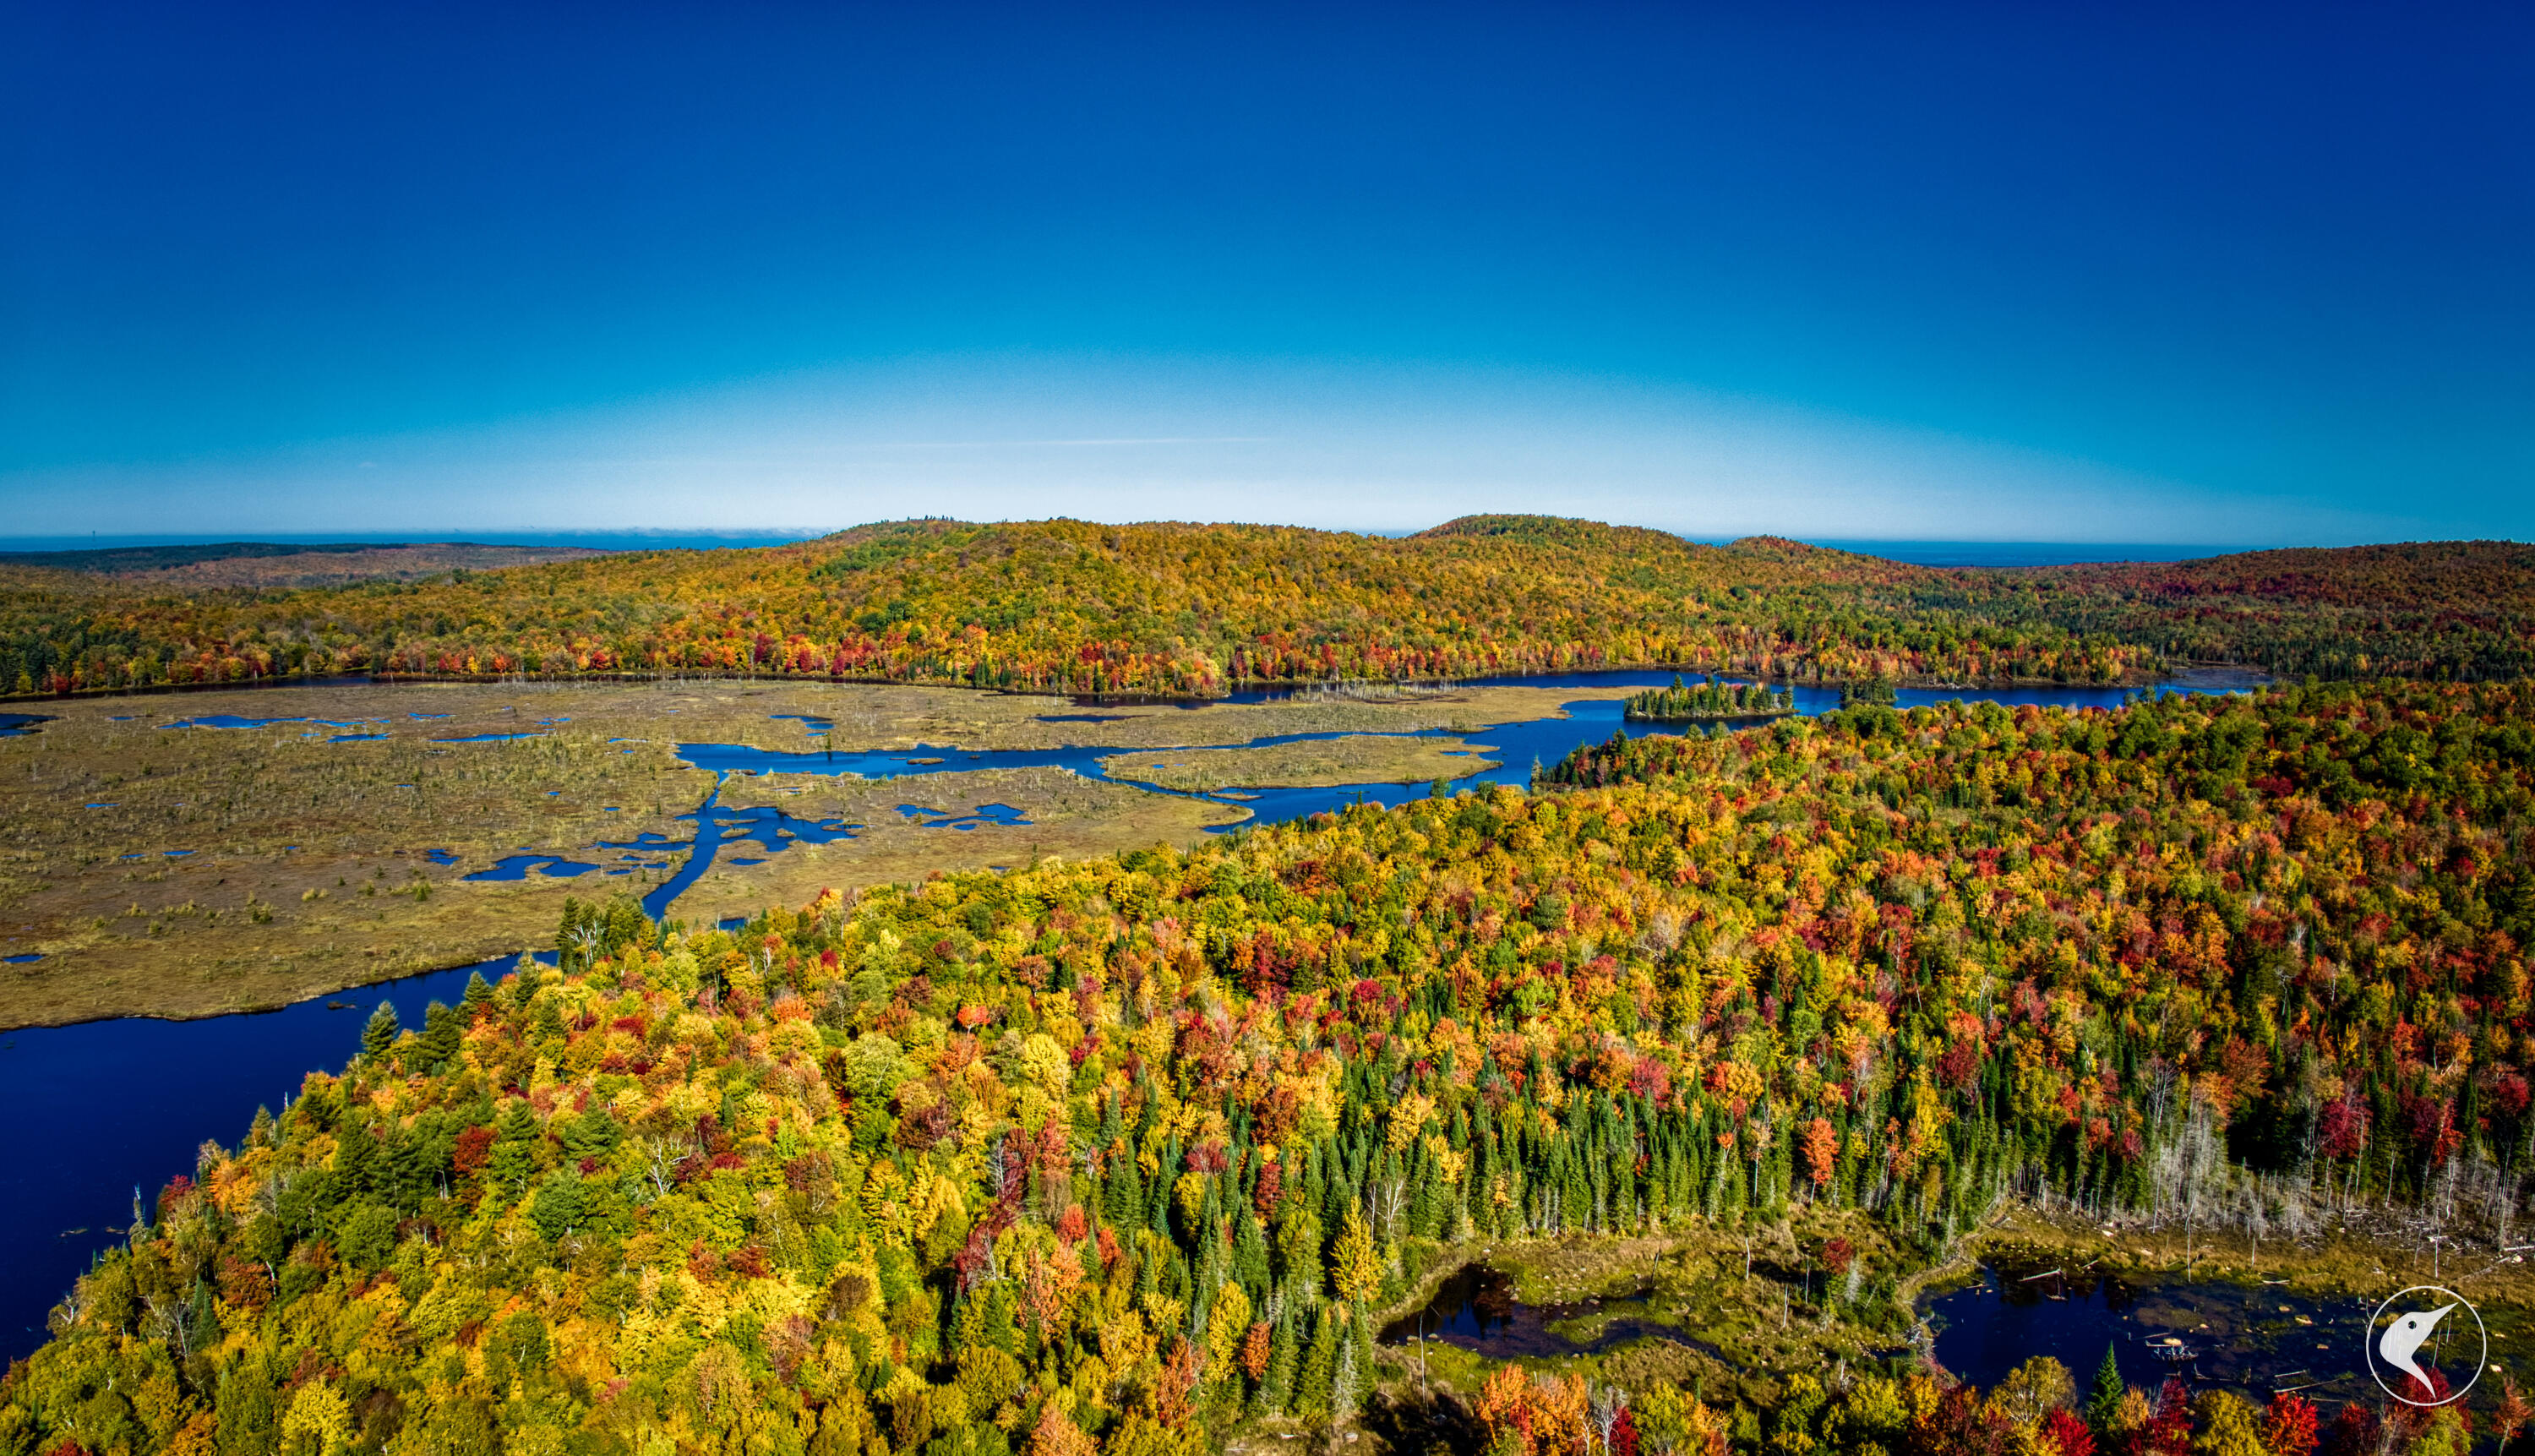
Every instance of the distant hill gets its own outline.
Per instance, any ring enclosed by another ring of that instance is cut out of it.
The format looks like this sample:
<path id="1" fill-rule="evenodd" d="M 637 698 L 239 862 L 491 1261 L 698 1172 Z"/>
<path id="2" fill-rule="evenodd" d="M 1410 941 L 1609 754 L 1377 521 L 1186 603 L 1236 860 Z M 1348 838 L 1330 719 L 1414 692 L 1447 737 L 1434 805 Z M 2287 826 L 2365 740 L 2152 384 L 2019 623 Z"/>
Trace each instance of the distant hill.
<path id="1" fill-rule="evenodd" d="M 82 569 L 0 567 L 0 694 L 360 671 L 449 675 L 716 672 L 937 682 L 1062 691 L 1213 694 L 1239 683 L 1354 677 L 1460 677 L 1648 665 L 1755 674 L 1781 681 L 2116 683 L 2146 680 L 2177 660 L 2227 662 L 2287 673 L 2475 678 L 2524 675 L 2535 659 L 2535 549 L 2502 542 L 2445 543 L 2243 554 L 2198 561 L 2008 569 L 1929 568 L 1763 536 L 1713 546 L 1647 530 L 1543 516 L 1483 514 L 1401 538 L 1245 524 L 897 521 L 769 548 L 621 552 L 474 546 L 185 547 Z"/>
<path id="2" fill-rule="evenodd" d="M 334 585 L 366 580 L 416 580 L 457 570 L 485 570 L 583 558 L 605 553 L 579 547 L 490 545 L 466 542 L 413 543 L 288 543 L 237 541 L 222 543 L 126 547 L 41 552 L 0 552 L 0 564 L 210 587 L 266 587 Z"/>

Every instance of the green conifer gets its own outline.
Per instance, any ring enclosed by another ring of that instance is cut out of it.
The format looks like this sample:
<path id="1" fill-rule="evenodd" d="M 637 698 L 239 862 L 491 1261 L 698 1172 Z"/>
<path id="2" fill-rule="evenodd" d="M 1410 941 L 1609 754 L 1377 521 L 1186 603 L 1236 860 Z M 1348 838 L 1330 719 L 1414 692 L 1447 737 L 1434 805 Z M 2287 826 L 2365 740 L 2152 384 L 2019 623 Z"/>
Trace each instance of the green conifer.
<path id="1" fill-rule="evenodd" d="M 400 1032 L 400 1024 L 393 1003 L 382 1000 L 365 1026 L 361 1040 L 362 1054 L 365 1059 L 374 1061 L 382 1059 L 392 1050 Z"/>
<path id="2" fill-rule="evenodd" d="M 497 1185 L 513 1191 L 523 1188 L 535 1176 L 537 1144 L 541 1136 L 540 1130 L 525 1100 L 513 1100 L 496 1123 L 496 1134 L 490 1157 L 490 1171 Z"/>
<path id="3" fill-rule="evenodd" d="M 1280 1415 L 1292 1396 L 1298 1361 L 1297 1341 L 1294 1315 L 1285 1310 L 1271 1327 L 1268 1362 L 1256 1396 L 1257 1412 L 1264 1416 Z"/>
<path id="4" fill-rule="evenodd" d="M 1335 1301 L 1323 1303 L 1313 1339 L 1301 1366 L 1295 1400 L 1295 1413 L 1307 1417 L 1323 1416 L 1329 1412 L 1332 1385 L 1338 1364 L 1342 1338 L 1338 1326 L 1340 1307 Z"/>
<path id="5" fill-rule="evenodd" d="M 2085 1416 L 2089 1424 L 2100 1433 L 2109 1430 L 2126 1391 L 2126 1386 L 2120 1373 L 2114 1345 L 2109 1342 L 2105 1354 L 2096 1373 L 2085 1408 Z"/>

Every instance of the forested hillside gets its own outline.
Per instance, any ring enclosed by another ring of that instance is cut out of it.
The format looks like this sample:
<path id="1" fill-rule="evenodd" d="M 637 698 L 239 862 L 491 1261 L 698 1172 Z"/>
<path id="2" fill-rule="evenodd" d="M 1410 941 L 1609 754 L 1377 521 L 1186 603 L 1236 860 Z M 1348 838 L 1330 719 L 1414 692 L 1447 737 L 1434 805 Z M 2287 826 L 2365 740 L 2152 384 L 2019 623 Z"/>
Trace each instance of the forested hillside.
<path id="1" fill-rule="evenodd" d="M 2535 776 L 2535 688 L 2382 684 L 2293 688 L 2250 700 L 2169 698 L 2116 712 L 1870 708 L 1731 734 L 1620 741 L 1573 756 L 1538 795 L 1502 789 L 1262 829 L 1205 847 L 929 882 L 770 915 L 737 933 L 663 931 L 623 905 L 567 918 L 563 967 L 477 988 L 415 1031 L 375 1020 L 361 1055 L 164 1189 L 134 1235 L 60 1307 L 54 1341 L 0 1382 L 0 1451 L 336 1451 L 1201 1452 L 1261 1417 L 1343 1415 L 1375 1381 L 1374 1316 L 1423 1271 L 1485 1238 L 1768 1222 L 1799 1199 L 1871 1210 L 1900 1250 L 1926 1252 L 2007 1194 L 2048 1186 L 2106 1210 L 2221 1204 L 2245 1177 L 2314 1202 L 2514 1187 L 2529 1142 L 2531 884 L 2522 845 Z M 1863 1380 L 1838 1397 L 1790 1377 L 1763 1419 L 1665 1388 L 1603 1394 L 1515 1376 L 1492 1384 L 1478 1412 L 1502 1451 L 1647 1449 L 1898 1452 L 2124 1449 L 2308 1456 L 2315 1413 L 2208 1400 L 2195 1413 L 2111 1397 L 2090 1423 L 2040 1397 L 1984 1404 L 1921 1381 Z M 1888 1303 L 1895 1268 L 1867 1268 L 1852 1298 Z"/>
<path id="2" fill-rule="evenodd" d="M 738 672 L 1071 690 L 1211 694 L 1236 683 L 1336 677 L 1448 677 L 1657 664 L 1798 680 L 2123 682 L 2153 674 L 2169 658 L 2231 661 L 2301 673 L 2478 678 L 2526 668 L 2535 564 L 2520 547 L 2451 546 L 2287 553 L 2167 566 L 2009 571 L 1937 571 L 1762 538 L 1714 548 L 1648 531 L 1533 517 L 1471 517 L 1407 539 L 1249 526 L 889 523 L 786 547 L 641 552 L 411 581 L 302 589 L 160 585 L 28 567 L 0 568 L 0 692 L 33 693 L 359 672 L 463 675 Z"/>

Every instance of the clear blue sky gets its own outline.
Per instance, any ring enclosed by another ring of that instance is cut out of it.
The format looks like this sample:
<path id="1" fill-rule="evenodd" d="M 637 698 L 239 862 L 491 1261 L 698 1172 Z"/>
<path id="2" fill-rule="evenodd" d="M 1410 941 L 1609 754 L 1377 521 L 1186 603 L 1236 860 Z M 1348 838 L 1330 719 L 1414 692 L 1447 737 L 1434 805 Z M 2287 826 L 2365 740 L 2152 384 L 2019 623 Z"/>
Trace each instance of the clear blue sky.
<path id="1" fill-rule="evenodd" d="M 1720 534 L 2263 542 L 2535 534 L 2535 24 L 2525 6 L 16 6 L 0 70 L 0 507 L 25 535 L 84 532 L 831 527 L 897 515 L 1243 518 L 1397 530 L 1471 509 L 1544 509 Z"/>

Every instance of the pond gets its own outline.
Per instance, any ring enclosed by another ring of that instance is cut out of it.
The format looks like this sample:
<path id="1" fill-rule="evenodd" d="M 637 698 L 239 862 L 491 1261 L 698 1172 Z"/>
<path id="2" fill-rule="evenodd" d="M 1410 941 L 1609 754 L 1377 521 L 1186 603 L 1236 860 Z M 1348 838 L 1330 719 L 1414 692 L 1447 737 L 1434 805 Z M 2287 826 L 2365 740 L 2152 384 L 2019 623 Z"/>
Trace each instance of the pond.
<path id="1" fill-rule="evenodd" d="M 0 1035 L 0 1100 L 23 1132 L 19 1155 L 0 1164 L 0 1360 L 23 1354 L 41 1342 L 43 1317 L 95 1251 L 115 1240 L 108 1226 L 129 1224 L 134 1187 L 153 1193 L 173 1174 L 190 1171 L 202 1140 L 236 1141 L 259 1103 L 276 1106 L 309 1068 L 340 1066 L 355 1049 L 362 1016 L 328 1010 L 328 996 L 278 1012 L 174 1023 L 135 1018 Z M 475 871 L 499 878 L 665 868 L 684 853 L 676 872 L 642 896 L 646 914 L 662 918 L 731 841 L 758 862 L 794 845 L 847 839 L 863 826 L 790 816 L 773 807 L 723 808 L 717 789 L 684 818 L 697 826 L 689 840 L 654 835 L 563 848 L 525 848 Z M 1121 750 L 1093 745 L 1011 753 L 925 746 L 905 753 L 773 752 L 728 744 L 678 744 L 681 759 L 708 770 L 856 774 L 879 779 L 1033 766 L 1064 766 L 1087 778 L 1110 779 L 1098 760 Z M 1433 730 L 1412 736 L 1463 736 L 1501 764 L 1455 781 L 1527 786 L 1533 770 L 1612 734 L 1680 731 L 1677 726 L 1623 723 L 1619 701 L 1567 702 L 1567 715 L 1493 726 L 1472 734 Z M 1426 785 L 1363 784 L 1323 788 L 1228 790 L 1205 796 L 1250 809 L 1253 823 L 1270 823 L 1365 802 L 1394 805 L 1429 791 Z M 338 993 L 364 1014 L 383 997 L 395 1000 L 405 1025 L 418 1025 L 426 999 L 457 1000 L 471 967 Z M 912 822 L 961 835 L 992 834 L 1024 822 L 1011 805 L 945 799 L 907 806 Z M 1900 693 L 1903 707 L 1960 697 L 2073 707 L 2116 707 L 2128 694 L 2116 689 L 1910 690 Z M 1674 673 L 1666 669 L 1486 679 L 1474 684 L 1594 688 L 1668 685 Z M 1502 1326 L 1468 1325 L 1469 1340 L 1563 1339 L 1546 1328 L 1564 1316 L 1543 1310 Z M 2254 682 L 2243 675 L 2183 679 L 2163 691 L 2234 691 Z M 1837 707 L 1836 692 L 1797 688 L 1798 711 L 1817 714 Z M 0 732 L 39 731 L 37 715 L 0 715 Z M 1066 719 L 1096 719 L 1111 702 L 1084 700 Z M 1342 734 L 1290 734 L 1257 738 L 1255 747 Z M 1260 690 L 1217 701 L 1260 702 L 1291 693 Z M 1616 1321 L 1594 1337 L 1599 1343 L 1626 1339 Z M 803 722 L 814 740 L 824 722 Z M 1195 714 L 1211 704 L 1175 704 Z"/>
<path id="2" fill-rule="evenodd" d="M 1715 1348 L 1654 1314 L 1644 1299 L 1652 1286 L 1635 1295 L 1543 1305 L 1530 1305 L 1517 1299 L 1511 1277 L 1486 1263 L 1471 1263 L 1449 1275 L 1424 1306 L 1385 1326 L 1377 1336 L 1385 1344 L 1407 1347 L 1425 1339 L 1494 1359 L 1540 1358 L 1595 1354 L 1638 1339 L 1664 1339 L 1715 1355 Z"/>
<path id="3" fill-rule="evenodd" d="M 2377 1300 L 2348 1298 L 2321 1299 L 2292 1294 L 2281 1284 L 2186 1280 L 2176 1273 L 2126 1278 L 2084 1270 L 1983 1266 L 1975 1282 L 1923 1300 L 1920 1309 L 1935 1332 L 1934 1357 L 1950 1373 L 1985 1387 L 2031 1358 L 2048 1355 L 2069 1368 L 2082 1392 L 2110 1348 L 2128 1384 L 2151 1391 L 2173 1374 L 2193 1388 L 2223 1387 L 2261 1403 L 2280 1390 L 2295 1390 L 2329 1411 L 2352 1399 L 2378 1403 L 2383 1395 L 2368 1371 L 2364 1341 Z M 2459 1353 L 2442 1343 L 2431 1352 L 2459 1381 L 2470 1371 L 2475 1346 L 2466 1324 Z M 2477 1406 L 2495 1392 L 2477 1388 L 2468 1399 Z M 2486 1320 L 2503 1313 L 2486 1305 Z"/>

